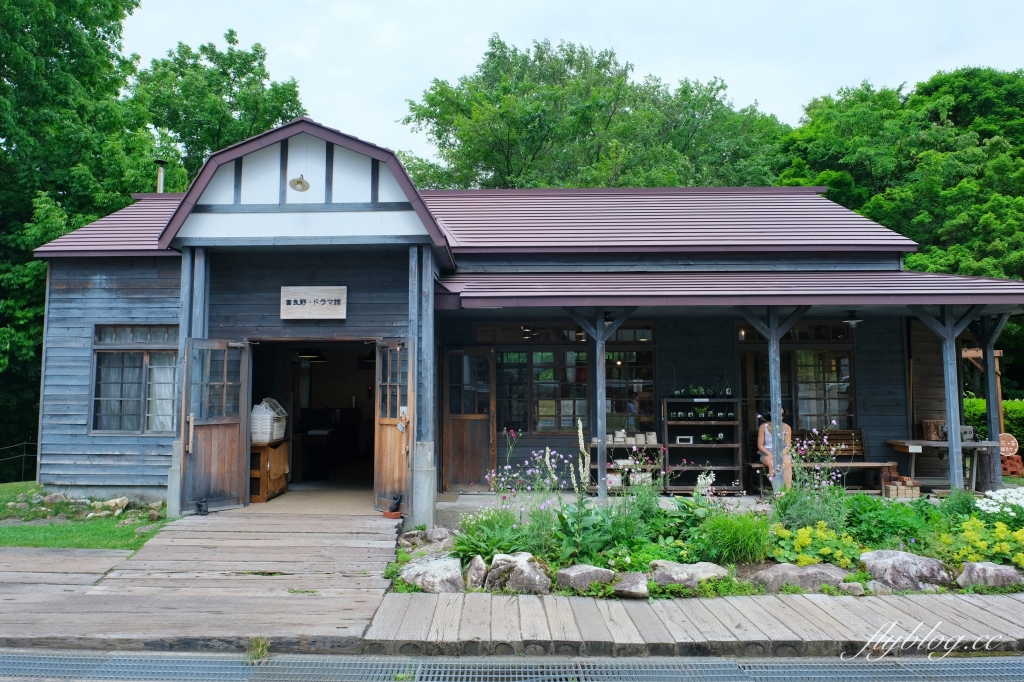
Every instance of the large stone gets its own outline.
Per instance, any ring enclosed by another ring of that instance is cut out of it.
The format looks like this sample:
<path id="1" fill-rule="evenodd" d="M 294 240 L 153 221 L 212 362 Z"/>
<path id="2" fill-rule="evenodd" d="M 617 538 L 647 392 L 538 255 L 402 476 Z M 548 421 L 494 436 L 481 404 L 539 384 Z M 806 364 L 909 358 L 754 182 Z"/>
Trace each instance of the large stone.
<path id="1" fill-rule="evenodd" d="M 136 529 L 135 532 L 136 537 L 140 537 L 142 535 L 150 532 L 154 530 L 157 526 L 157 524 L 148 525 L 142 526 Z"/>
<path id="2" fill-rule="evenodd" d="M 465 572 L 465 584 L 467 589 L 478 589 L 483 587 L 487 576 L 488 570 L 485 562 L 481 556 L 477 554 L 469 563 Z"/>
<path id="3" fill-rule="evenodd" d="M 561 589 L 586 590 L 593 583 L 607 584 L 614 579 L 615 572 L 611 570 L 584 564 L 577 564 L 558 570 L 556 574 L 556 584 Z"/>
<path id="4" fill-rule="evenodd" d="M 89 513 L 85 518 L 102 518 L 111 516 L 112 512 L 106 509 L 105 511 Z"/>
<path id="5" fill-rule="evenodd" d="M 456 558 L 443 558 L 410 563 L 403 567 L 401 574 L 402 579 L 411 584 L 416 585 L 425 592 L 436 593 L 453 593 L 462 592 L 465 588 L 465 583 L 463 579 L 460 560 Z"/>
<path id="6" fill-rule="evenodd" d="M 994 587 L 1004 587 L 1024 583 L 1024 574 L 1014 566 L 1000 565 L 990 562 L 968 562 L 963 565 L 963 570 L 956 580 L 957 585 L 962 588 L 978 585 Z"/>
<path id="7" fill-rule="evenodd" d="M 893 591 L 891 587 L 877 580 L 871 580 L 866 583 L 866 589 L 871 592 L 876 596 L 880 596 L 891 595 Z"/>
<path id="8" fill-rule="evenodd" d="M 41 500 L 43 504 L 55 504 L 66 501 L 67 498 L 61 493 L 54 493 L 44 496 Z"/>
<path id="9" fill-rule="evenodd" d="M 29 504 L 25 502 L 8 502 L 6 506 L 10 509 L 29 509 Z"/>
<path id="10" fill-rule="evenodd" d="M 484 587 L 489 591 L 506 590 L 517 593 L 542 595 L 550 593 L 551 581 L 547 565 L 526 552 L 521 552 L 510 555 L 506 554 L 498 554 L 493 558 Z"/>
<path id="11" fill-rule="evenodd" d="M 33 504 L 38 504 L 43 501 L 44 497 L 40 494 L 35 494 L 31 497 L 30 502 Z"/>
<path id="12" fill-rule="evenodd" d="M 779 592 L 784 584 L 789 584 L 808 592 L 820 592 L 822 585 L 827 584 L 837 588 L 849 572 L 832 564 L 814 564 L 802 567 L 787 563 L 780 563 L 758 572 L 751 577 L 751 582 L 762 585 L 770 592 Z"/>
<path id="13" fill-rule="evenodd" d="M 896 550 L 877 550 L 860 555 L 860 562 L 875 580 L 882 582 L 897 590 L 909 590 L 920 591 L 933 590 L 940 586 L 949 585 L 953 580 L 953 576 L 943 563 L 934 559 Z"/>
<path id="14" fill-rule="evenodd" d="M 440 542 L 444 541 L 450 538 L 453 534 L 449 528 L 439 527 L 430 530 L 424 531 L 422 536 L 424 540 L 429 543 Z"/>
<path id="15" fill-rule="evenodd" d="M 664 560 L 651 561 L 649 566 L 652 573 L 652 578 L 659 586 L 676 585 L 682 585 L 694 590 L 699 582 L 714 578 L 725 578 L 729 575 L 727 569 L 711 562 L 699 562 L 691 564 L 685 564 Z"/>
<path id="16" fill-rule="evenodd" d="M 112 510 L 119 510 L 124 509 L 128 505 L 130 501 L 126 496 L 119 498 L 108 500 L 103 503 L 104 506 Z"/>
<path id="17" fill-rule="evenodd" d="M 646 599 L 649 597 L 648 582 L 648 577 L 646 573 L 635 572 L 617 573 L 614 585 L 614 594 L 618 597 L 636 599 Z"/>
<path id="18" fill-rule="evenodd" d="M 161 517 L 161 512 L 155 509 L 151 509 L 148 513 L 148 521 L 158 521 Z"/>
<path id="19" fill-rule="evenodd" d="M 848 594 L 855 596 L 862 596 L 865 592 L 864 586 L 859 582 L 843 582 L 838 585 L 838 589 Z"/>

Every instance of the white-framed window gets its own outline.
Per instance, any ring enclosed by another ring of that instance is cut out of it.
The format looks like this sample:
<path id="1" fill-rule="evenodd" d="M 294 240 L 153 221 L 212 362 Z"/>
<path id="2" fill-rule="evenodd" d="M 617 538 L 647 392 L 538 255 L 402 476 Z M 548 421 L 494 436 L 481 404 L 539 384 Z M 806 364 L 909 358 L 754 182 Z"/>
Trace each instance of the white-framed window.
<path id="1" fill-rule="evenodd" d="M 177 365 L 178 326 L 174 325 L 96 325 L 94 337 L 92 431 L 138 434 L 168 434 L 174 429 L 175 380 Z"/>

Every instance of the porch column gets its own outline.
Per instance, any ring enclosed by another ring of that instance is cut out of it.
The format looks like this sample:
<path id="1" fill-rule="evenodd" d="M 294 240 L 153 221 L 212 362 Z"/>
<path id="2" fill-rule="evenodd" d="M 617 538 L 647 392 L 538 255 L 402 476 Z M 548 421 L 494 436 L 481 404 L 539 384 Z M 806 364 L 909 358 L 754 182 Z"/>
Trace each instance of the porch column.
<path id="1" fill-rule="evenodd" d="M 605 309 L 596 306 L 593 324 L 574 308 L 565 308 L 566 313 L 583 328 L 588 335 L 594 339 L 594 363 L 595 373 L 593 381 L 593 408 L 592 412 L 595 416 L 590 435 L 597 438 L 597 464 L 598 496 L 601 500 L 607 497 L 606 471 L 607 467 L 607 451 L 604 443 L 607 429 L 606 412 L 606 389 L 605 352 L 607 340 L 636 309 L 636 306 L 623 309 L 611 323 L 605 322 Z M 581 472 L 581 478 L 586 476 L 589 481 L 589 472 Z"/>
<path id="2" fill-rule="evenodd" d="M 182 400 L 187 379 L 184 375 L 186 340 L 191 334 L 194 267 L 193 249 L 189 247 L 182 247 L 181 252 L 180 300 L 178 337 L 178 355 L 176 371 L 175 410 L 175 426 L 179 437 L 172 443 L 171 463 L 168 472 L 167 497 L 167 517 L 172 518 L 180 516 L 181 498 L 181 465 L 182 443 L 180 436 L 180 426 L 183 420 L 182 409 Z"/>
<path id="3" fill-rule="evenodd" d="M 971 325 L 983 348 L 984 369 L 986 376 L 986 411 L 988 434 L 988 441 L 998 441 L 1001 430 L 1001 422 L 1002 402 L 998 363 L 995 353 L 995 342 L 1001 334 L 1010 316 L 1009 312 L 1001 315 L 982 317 L 979 322 Z M 1001 464 L 999 448 L 988 448 L 983 451 L 978 451 L 978 471 L 976 487 L 980 491 L 998 490 L 1002 488 Z"/>
<path id="4" fill-rule="evenodd" d="M 192 299 L 190 336 L 197 338 L 208 338 L 209 263 L 209 253 L 205 247 L 194 247 L 193 252 Z"/>
<path id="5" fill-rule="evenodd" d="M 780 324 L 778 306 L 769 305 L 767 309 L 767 325 L 748 307 L 743 306 L 736 308 L 746 320 L 763 336 L 768 340 L 769 383 L 773 462 L 773 486 L 776 491 L 781 491 L 784 484 L 783 463 L 785 442 L 783 428 L 781 386 L 781 355 L 780 344 L 781 338 L 804 316 L 811 306 L 801 306 L 796 308 L 785 321 Z"/>
<path id="6" fill-rule="evenodd" d="M 419 511 L 416 498 L 415 463 L 409 460 L 414 459 L 415 448 L 418 438 L 419 421 L 417 417 L 419 393 L 418 369 L 419 337 L 420 333 L 419 322 L 420 294 L 419 245 L 411 245 L 408 251 L 408 322 L 405 342 L 408 361 L 408 383 L 407 412 L 409 420 L 406 425 L 404 463 L 407 478 L 403 493 L 403 500 L 408 506 L 410 516 L 415 519 Z"/>
<path id="7" fill-rule="evenodd" d="M 437 465 L 435 451 L 435 384 L 434 299 L 434 272 L 431 245 L 423 245 L 421 249 L 419 300 L 420 333 L 419 344 L 419 354 L 420 358 L 417 402 L 419 415 L 417 427 L 417 439 L 413 456 L 413 498 L 415 502 L 412 513 L 413 526 L 423 524 L 430 528 L 434 527 L 437 486 Z"/>
<path id="8" fill-rule="evenodd" d="M 958 321 L 955 317 L 952 308 L 944 305 L 940 307 L 940 319 L 937 319 L 921 306 L 909 306 L 910 310 L 942 340 L 943 366 L 947 421 L 947 435 L 949 462 L 949 475 L 951 488 L 964 488 L 962 446 L 960 436 L 961 418 L 959 404 L 958 364 L 960 360 L 957 352 L 956 339 L 981 312 L 983 305 L 972 306 Z"/>

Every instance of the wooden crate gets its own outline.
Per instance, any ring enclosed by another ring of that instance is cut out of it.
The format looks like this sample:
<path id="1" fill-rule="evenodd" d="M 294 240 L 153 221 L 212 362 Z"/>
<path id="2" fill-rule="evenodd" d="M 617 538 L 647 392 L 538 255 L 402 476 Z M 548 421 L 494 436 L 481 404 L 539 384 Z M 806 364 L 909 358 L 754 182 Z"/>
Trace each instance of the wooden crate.
<path id="1" fill-rule="evenodd" d="M 1001 459 L 1003 476 L 1020 477 L 1024 474 L 1024 464 L 1022 464 L 1022 457 L 1019 455 L 1015 455 L 1011 456 L 1002 456 Z"/>
<path id="2" fill-rule="evenodd" d="M 289 471 L 289 442 L 285 440 L 278 440 L 263 444 L 255 443 L 251 444 L 250 467 L 250 503 L 263 503 L 287 491 L 287 475 Z"/>

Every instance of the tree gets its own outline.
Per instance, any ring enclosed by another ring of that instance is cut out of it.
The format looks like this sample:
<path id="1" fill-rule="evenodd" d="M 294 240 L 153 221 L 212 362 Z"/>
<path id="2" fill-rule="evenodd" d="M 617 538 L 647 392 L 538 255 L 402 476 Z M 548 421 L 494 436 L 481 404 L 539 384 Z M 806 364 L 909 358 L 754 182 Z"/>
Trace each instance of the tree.
<path id="1" fill-rule="evenodd" d="M 706 83 L 684 80 L 674 92 L 654 76 L 639 82 L 631 80 L 632 65 L 620 62 L 612 50 L 597 51 L 568 43 L 535 42 L 529 51 L 507 45 L 496 35 L 490 38 L 484 59 L 473 74 L 459 78 L 455 84 L 435 79 L 420 102 L 409 101 L 409 114 L 401 121 L 426 134 L 438 149 L 439 162 L 402 155 L 414 179 L 420 187 L 471 188 L 728 185 L 733 184 L 770 184 L 775 180 L 774 167 L 779 165 L 777 139 L 786 126 L 750 107 L 735 111 L 727 98 L 725 84 L 716 78 Z"/>
<path id="2" fill-rule="evenodd" d="M 306 113 L 299 100 L 298 85 L 294 78 L 281 82 L 271 81 L 266 65 L 267 52 L 258 42 L 249 50 L 239 49 L 236 31 L 230 30 L 225 33 L 227 48 L 223 53 L 212 42 L 194 49 L 180 42 L 165 58 L 153 60 L 149 68 L 140 72 L 131 87 L 132 99 L 148 110 L 154 127 L 168 132 L 183 151 L 182 160 L 190 179 L 195 177 L 205 160 L 210 154 Z"/>
<path id="3" fill-rule="evenodd" d="M 163 87 L 177 87 L 171 71 L 158 59 L 150 69 L 136 74 L 137 57 L 122 55 L 120 40 L 122 22 L 137 5 L 137 0 L 102 0 L 95 2 L 24 0 L 6 4 L 0 14 L 0 182 L 0 375 L 1 445 L 32 439 L 37 425 L 40 360 L 46 265 L 32 258 L 33 248 L 132 203 L 130 193 L 155 191 L 155 158 L 167 159 L 166 190 L 184 190 L 210 150 L 185 146 L 184 140 L 206 139 L 198 128 L 212 124 L 209 118 L 164 121 L 144 83 L 152 83 L 151 74 L 159 74 Z M 225 147 L 303 112 L 293 80 L 283 86 L 270 82 L 264 66 L 265 52 L 258 44 L 250 51 L 229 49 L 224 55 L 211 46 L 202 46 L 212 61 L 192 63 L 180 79 L 214 84 L 227 78 L 238 84 L 219 111 L 246 125 L 223 125 L 219 135 Z M 160 96 L 161 105 L 174 109 L 174 96 Z M 183 89 L 191 94 L 203 90 L 196 87 Z"/>

